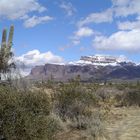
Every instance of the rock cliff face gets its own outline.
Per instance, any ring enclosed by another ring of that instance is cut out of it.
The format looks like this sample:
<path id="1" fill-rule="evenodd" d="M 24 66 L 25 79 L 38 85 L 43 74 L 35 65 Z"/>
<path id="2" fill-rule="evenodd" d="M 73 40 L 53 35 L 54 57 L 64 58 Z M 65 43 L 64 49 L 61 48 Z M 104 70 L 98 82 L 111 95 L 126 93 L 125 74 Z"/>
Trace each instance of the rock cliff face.
<path id="1" fill-rule="evenodd" d="M 88 65 L 61 65 L 51 64 L 47 64 L 43 66 L 37 66 L 31 70 L 31 72 L 29 76 L 27 77 L 30 79 L 39 80 L 43 79 L 45 80 L 53 78 L 56 81 L 66 81 L 70 79 L 74 78 L 78 75 L 80 75 L 82 81 L 88 81 L 96 79 L 104 80 L 111 79 L 131 79 L 140 78 L 140 65 L 136 65 L 132 63 L 119 63 L 118 65 L 114 66 L 110 65 L 104 66 L 97 65 L 99 66 L 87 64 Z"/>

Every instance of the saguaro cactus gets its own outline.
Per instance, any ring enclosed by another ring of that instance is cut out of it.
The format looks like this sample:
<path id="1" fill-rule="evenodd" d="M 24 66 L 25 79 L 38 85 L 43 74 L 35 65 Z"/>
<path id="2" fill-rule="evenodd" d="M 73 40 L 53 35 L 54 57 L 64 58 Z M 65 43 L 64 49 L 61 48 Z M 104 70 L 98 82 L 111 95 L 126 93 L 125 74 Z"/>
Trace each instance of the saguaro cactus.
<path id="1" fill-rule="evenodd" d="M 0 74 L 3 73 L 5 73 L 9 71 L 9 67 L 10 69 L 12 65 L 13 67 L 13 63 L 11 63 L 9 62 L 13 55 L 11 51 L 12 45 L 13 45 L 12 41 L 13 42 L 14 26 L 12 25 L 10 28 L 10 30 L 8 40 L 7 39 L 7 29 L 4 29 L 2 35 L 2 40 L 0 50 Z"/>

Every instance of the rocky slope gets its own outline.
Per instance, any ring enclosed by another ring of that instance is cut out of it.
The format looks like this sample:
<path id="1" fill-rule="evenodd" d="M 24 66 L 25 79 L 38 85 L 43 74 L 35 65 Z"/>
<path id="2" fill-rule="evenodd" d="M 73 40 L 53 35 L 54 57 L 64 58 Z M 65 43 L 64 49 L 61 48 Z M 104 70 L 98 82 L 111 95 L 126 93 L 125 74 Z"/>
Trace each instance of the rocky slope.
<path id="1" fill-rule="evenodd" d="M 56 81 L 66 81 L 70 79 L 74 78 L 78 75 L 80 75 L 82 81 L 91 81 L 96 79 L 100 80 L 117 79 L 133 79 L 140 78 L 140 65 L 137 65 L 133 63 L 123 62 L 115 65 L 108 64 L 103 66 L 104 65 L 80 64 L 71 64 L 63 65 L 51 64 L 47 64 L 43 66 L 37 66 L 31 70 L 31 72 L 29 76 L 27 77 L 30 79 L 39 80 L 43 79 L 45 80 L 49 79 L 53 79 Z"/>

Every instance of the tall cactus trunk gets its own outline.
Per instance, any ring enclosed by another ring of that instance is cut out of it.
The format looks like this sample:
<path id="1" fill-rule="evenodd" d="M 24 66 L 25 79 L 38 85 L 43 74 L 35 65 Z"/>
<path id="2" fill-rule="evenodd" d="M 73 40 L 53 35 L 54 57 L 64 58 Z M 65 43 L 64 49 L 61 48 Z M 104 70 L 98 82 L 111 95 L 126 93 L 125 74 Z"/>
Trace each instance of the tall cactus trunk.
<path id="1" fill-rule="evenodd" d="M 10 58 L 11 60 L 12 54 L 11 50 L 13 43 L 13 37 L 14 31 L 14 27 L 13 24 L 10 28 L 9 36 L 8 37 L 8 41 L 7 38 L 7 31 L 8 30 L 4 29 L 2 35 L 2 39 L 0 51 L 0 81 L 1 79 L 2 73 L 5 73 L 10 69 L 11 65 L 9 63 Z"/>

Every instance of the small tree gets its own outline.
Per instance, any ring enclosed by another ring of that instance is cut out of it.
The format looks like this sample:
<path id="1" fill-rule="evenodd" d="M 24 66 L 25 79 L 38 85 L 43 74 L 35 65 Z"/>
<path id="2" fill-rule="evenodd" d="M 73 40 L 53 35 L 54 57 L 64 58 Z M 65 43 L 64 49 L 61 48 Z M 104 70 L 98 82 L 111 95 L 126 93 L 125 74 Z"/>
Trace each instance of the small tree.
<path id="1" fill-rule="evenodd" d="M 6 74 L 6 73 L 10 72 L 11 68 L 15 67 L 15 65 L 11 60 L 13 56 L 13 54 L 11 50 L 13 43 L 12 43 L 13 41 L 14 27 L 13 24 L 10 28 L 9 36 L 8 38 L 8 42 L 7 39 L 7 31 L 8 30 L 4 29 L 2 35 L 2 40 L 0 50 L 0 81 L 1 79 L 2 74 Z"/>

